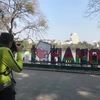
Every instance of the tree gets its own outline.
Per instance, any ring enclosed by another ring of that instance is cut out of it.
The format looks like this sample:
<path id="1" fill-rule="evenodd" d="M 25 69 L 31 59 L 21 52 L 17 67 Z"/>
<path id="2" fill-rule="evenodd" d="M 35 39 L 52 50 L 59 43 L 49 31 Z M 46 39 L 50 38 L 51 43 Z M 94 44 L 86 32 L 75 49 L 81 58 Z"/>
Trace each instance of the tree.
<path id="1" fill-rule="evenodd" d="M 89 0 L 89 2 L 87 6 L 86 13 L 85 12 L 86 16 L 87 17 L 91 17 L 89 16 L 93 17 L 96 17 L 100 15 L 100 0 Z"/>
<path id="2" fill-rule="evenodd" d="M 18 37 L 23 37 L 24 35 L 24 38 L 32 38 L 35 32 L 35 34 L 37 34 L 42 32 L 46 32 L 45 31 L 48 27 L 46 19 L 41 11 L 40 12 L 38 1 L 36 0 L 0 0 L 0 22 L 2 22 L 2 26 L 1 24 L 0 27 L 1 29 L 6 31 Z"/>

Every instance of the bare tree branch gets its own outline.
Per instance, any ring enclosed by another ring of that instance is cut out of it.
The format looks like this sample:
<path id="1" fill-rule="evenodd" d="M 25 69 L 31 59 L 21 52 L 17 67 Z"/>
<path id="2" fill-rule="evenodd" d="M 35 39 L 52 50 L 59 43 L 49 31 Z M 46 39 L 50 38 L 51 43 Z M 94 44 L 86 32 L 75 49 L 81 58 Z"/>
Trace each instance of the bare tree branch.
<path id="1" fill-rule="evenodd" d="M 27 37 L 31 36 L 31 34 L 37 34 L 37 33 L 41 34 L 47 30 L 48 28 L 47 21 L 43 15 L 40 11 L 38 4 L 38 1 L 36 0 L 0 0 L 0 13 L 2 16 L 0 19 L 2 22 L 6 30 L 11 33 L 15 35 L 16 35 L 20 34 L 19 35 L 24 33 L 25 35 L 27 30 L 27 33 L 28 31 Z M 41 18 L 40 20 L 40 16 L 42 16 Z"/>

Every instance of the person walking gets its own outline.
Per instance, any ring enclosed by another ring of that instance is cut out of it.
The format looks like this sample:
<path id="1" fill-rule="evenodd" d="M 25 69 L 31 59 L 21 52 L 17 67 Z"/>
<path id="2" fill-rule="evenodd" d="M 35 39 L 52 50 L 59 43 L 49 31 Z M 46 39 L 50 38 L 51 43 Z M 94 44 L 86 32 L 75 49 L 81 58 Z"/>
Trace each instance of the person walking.
<path id="1" fill-rule="evenodd" d="M 9 48 L 12 48 L 13 43 L 15 43 L 13 39 L 14 39 L 13 35 L 9 33 L 4 32 L 0 34 L 0 100 L 15 100 L 16 90 L 15 92 L 14 86 L 16 83 L 14 79 L 12 71 L 18 72 L 18 73 L 22 71 L 23 67 L 22 58 L 22 50 L 23 46 L 21 45 L 17 46 L 19 45 L 15 44 L 16 47 L 13 48 L 17 51 L 13 51 L 16 52 L 17 56 L 17 58 L 15 61 L 14 55 L 11 49 Z"/>

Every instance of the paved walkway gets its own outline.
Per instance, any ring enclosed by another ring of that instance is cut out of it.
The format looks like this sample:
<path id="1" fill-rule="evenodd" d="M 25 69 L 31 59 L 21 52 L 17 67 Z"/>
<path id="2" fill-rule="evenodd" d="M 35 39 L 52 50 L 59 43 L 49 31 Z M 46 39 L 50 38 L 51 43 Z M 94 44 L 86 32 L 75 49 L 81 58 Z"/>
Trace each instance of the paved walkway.
<path id="1" fill-rule="evenodd" d="M 20 74 L 15 73 L 14 77 L 15 76 L 17 83 L 17 91 L 16 100 L 100 100 L 100 75 L 82 74 L 70 73 L 56 72 L 48 71 L 30 70 L 23 70 Z"/>

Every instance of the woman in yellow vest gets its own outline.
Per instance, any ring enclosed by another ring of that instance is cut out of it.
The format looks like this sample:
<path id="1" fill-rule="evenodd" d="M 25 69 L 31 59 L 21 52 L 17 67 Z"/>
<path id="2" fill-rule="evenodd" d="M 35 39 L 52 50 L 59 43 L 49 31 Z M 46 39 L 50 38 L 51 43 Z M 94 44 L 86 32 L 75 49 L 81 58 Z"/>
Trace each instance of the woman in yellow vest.
<path id="1" fill-rule="evenodd" d="M 14 82 L 13 79 L 14 81 L 13 76 L 12 74 L 11 76 L 12 70 L 16 72 L 21 72 L 23 67 L 22 58 L 22 50 L 23 46 L 21 45 L 17 46 L 19 45 L 15 44 L 16 47 L 17 59 L 15 60 L 14 56 L 11 50 L 12 46 L 13 42 L 14 43 L 13 39 L 13 35 L 5 32 L 3 33 L 1 33 L 0 36 L 0 100 L 15 100 L 15 94 L 16 94 L 14 90 L 13 85 Z"/>

